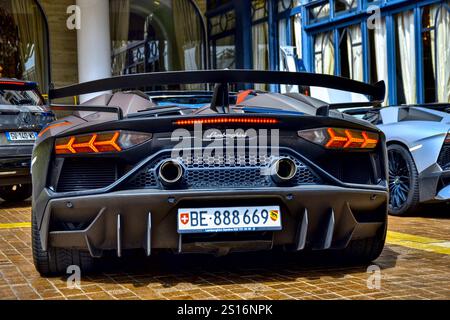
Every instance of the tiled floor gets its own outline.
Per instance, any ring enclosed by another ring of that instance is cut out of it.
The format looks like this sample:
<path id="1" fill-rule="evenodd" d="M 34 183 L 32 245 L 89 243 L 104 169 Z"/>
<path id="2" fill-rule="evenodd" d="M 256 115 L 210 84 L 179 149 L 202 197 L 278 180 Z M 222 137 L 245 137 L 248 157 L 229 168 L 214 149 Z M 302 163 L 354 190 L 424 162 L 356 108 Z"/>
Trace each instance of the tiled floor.
<path id="1" fill-rule="evenodd" d="M 36 272 L 32 263 L 30 243 L 30 229 L 27 224 L 30 220 L 30 203 L 24 203 L 13 207 L 0 202 L 0 299 L 393 299 L 450 299 L 450 208 L 426 209 L 422 216 L 406 218 L 390 218 L 388 243 L 382 255 L 375 263 L 381 270 L 380 289 L 368 288 L 368 280 L 373 273 L 367 273 L 368 266 L 346 266 L 339 262 L 329 263 L 320 258 L 278 253 L 265 253 L 237 255 L 220 258 L 205 256 L 184 256 L 162 255 L 146 259 L 133 257 L 120 261 L 112 259 L 105 262 L 101 273 L 82 277 L 80 289 L 68 289 L 66 277 L 43 278 Z M 369 284 L 377 284 L 373 280 Z"/>

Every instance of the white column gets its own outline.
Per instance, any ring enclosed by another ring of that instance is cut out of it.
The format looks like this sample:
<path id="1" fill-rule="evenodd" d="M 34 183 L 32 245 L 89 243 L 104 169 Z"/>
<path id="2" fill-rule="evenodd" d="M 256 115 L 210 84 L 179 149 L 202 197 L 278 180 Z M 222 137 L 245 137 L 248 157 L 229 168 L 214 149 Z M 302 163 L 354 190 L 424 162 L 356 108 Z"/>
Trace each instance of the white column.
<path id="1" fill-rule="evenodd" d="M 111 41 L 110 32 L 109 9 L 109 0 L 77 0 L 76 2 L 81 10 L 81 29 L 77 31 L 78 57 L 78 63 L 79 83 L 83 82 L 111 77 Z M 85 95 L 80 98 L 80 103 L 84 102 L 103 93 L 103 92 Z"/>

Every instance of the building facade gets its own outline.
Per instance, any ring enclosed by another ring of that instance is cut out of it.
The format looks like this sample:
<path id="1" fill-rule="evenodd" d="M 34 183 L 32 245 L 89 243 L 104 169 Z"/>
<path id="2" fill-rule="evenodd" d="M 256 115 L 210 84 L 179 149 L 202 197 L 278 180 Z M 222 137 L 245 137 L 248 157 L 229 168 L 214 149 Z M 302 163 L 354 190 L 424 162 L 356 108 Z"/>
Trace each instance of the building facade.
<path id="1" fill-rule="evenodd" d="M 332 74 L 372 83 L 381 80 L 386 81 L 388 89 L 387 104 L 450 102 L 450 0 L 425 0 L 419 1 L 397 0 L 318 0 L 312 1 L 290 0 L 254 0 L 250 1 L 210 0 L 207 4 L 207 11 L 209 43 L 211 50 L 211 68 L 230 67 L 278 70 L 305 71 Z"/>
<path id="2" fill-rule="evenodd" d="M 155 71 L 236 68 L 268 70 L 306 71 L 338 75 L 366 82 L 386 81 L 388 89 L 387 104 L 450 102 L 450 0 L 313 0 L 64 0 L 56 2 L 47 0 L 0 0 L 0 64 L 3 68 L 3 75 L 34 79 L 46 89 L 51 81 L 57 86 L 109 76 Z M 75 4 L 81 9 L 80 28 L 70 29 L 67 24 L 74 12 L 69 9 Z M 45 32 L 44 12 L 47 16 L 49 35 Z M 282 87 L 277 89 L 285 91 L 296 89 Z M 50 37 L 50 46 L 46 47 L 46 39 Z M 51 72 L 45 72 L 51 64 Z"/>

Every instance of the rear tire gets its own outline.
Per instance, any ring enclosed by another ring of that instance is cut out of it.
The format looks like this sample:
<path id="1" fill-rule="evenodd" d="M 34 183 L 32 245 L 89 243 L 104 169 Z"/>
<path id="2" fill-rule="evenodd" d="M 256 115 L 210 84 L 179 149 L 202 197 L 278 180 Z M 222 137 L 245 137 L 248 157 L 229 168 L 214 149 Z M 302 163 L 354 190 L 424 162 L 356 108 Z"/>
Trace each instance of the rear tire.
<path id="1" fill-rule="evenodd" d="M 0 198 L 8 202 L 21 202 L 31 197 L 32 193 L 32 186 L 31 184 L 27 184 L 25 185 L 17 185 L 2 187 L 0 189 Z"/>
<path id="2" fill-rule="evenodd" d="M 74 265 L 80 267 L 82 273 L 89 273 L 95 269 L 95 259 L 86 251 L 58 248 L 48 248 L 48 252 L 42 249 L 41 242 L 40 233 L 37 226 L 36 219 L 33 213 L 32 224 L 32 241 L 33 261 L 36 268 L 39 273 L 44 276 L 48 276 L 64 274 L 66 273 L 68 267 Z"/>
<path id="3" fill-rule="evenodd" d="M 389 214 L 396 216 L 404 216 L 411 215 L 417 212 L 419 205 L 420 196 L 419 193 L 419 185 L 418 172 L 414 161 L 409 151 L 403 146 L 397 144 L 388 145 L 389 165 L 389 185 L 390 193 Z"/>

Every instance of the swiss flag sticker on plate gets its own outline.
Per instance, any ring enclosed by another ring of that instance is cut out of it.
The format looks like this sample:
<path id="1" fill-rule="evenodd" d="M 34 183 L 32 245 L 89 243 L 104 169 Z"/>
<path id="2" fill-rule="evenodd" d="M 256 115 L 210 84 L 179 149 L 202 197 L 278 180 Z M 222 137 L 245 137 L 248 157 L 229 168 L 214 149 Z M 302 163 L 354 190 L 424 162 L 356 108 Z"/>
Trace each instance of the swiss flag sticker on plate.
<path id="1" fill-rule="evenodd" d="M 180 221 L 183 225 L 187 225 L 189 222 L 189 213 L 182 213 L 178 216 L 180 217 Z"/>

